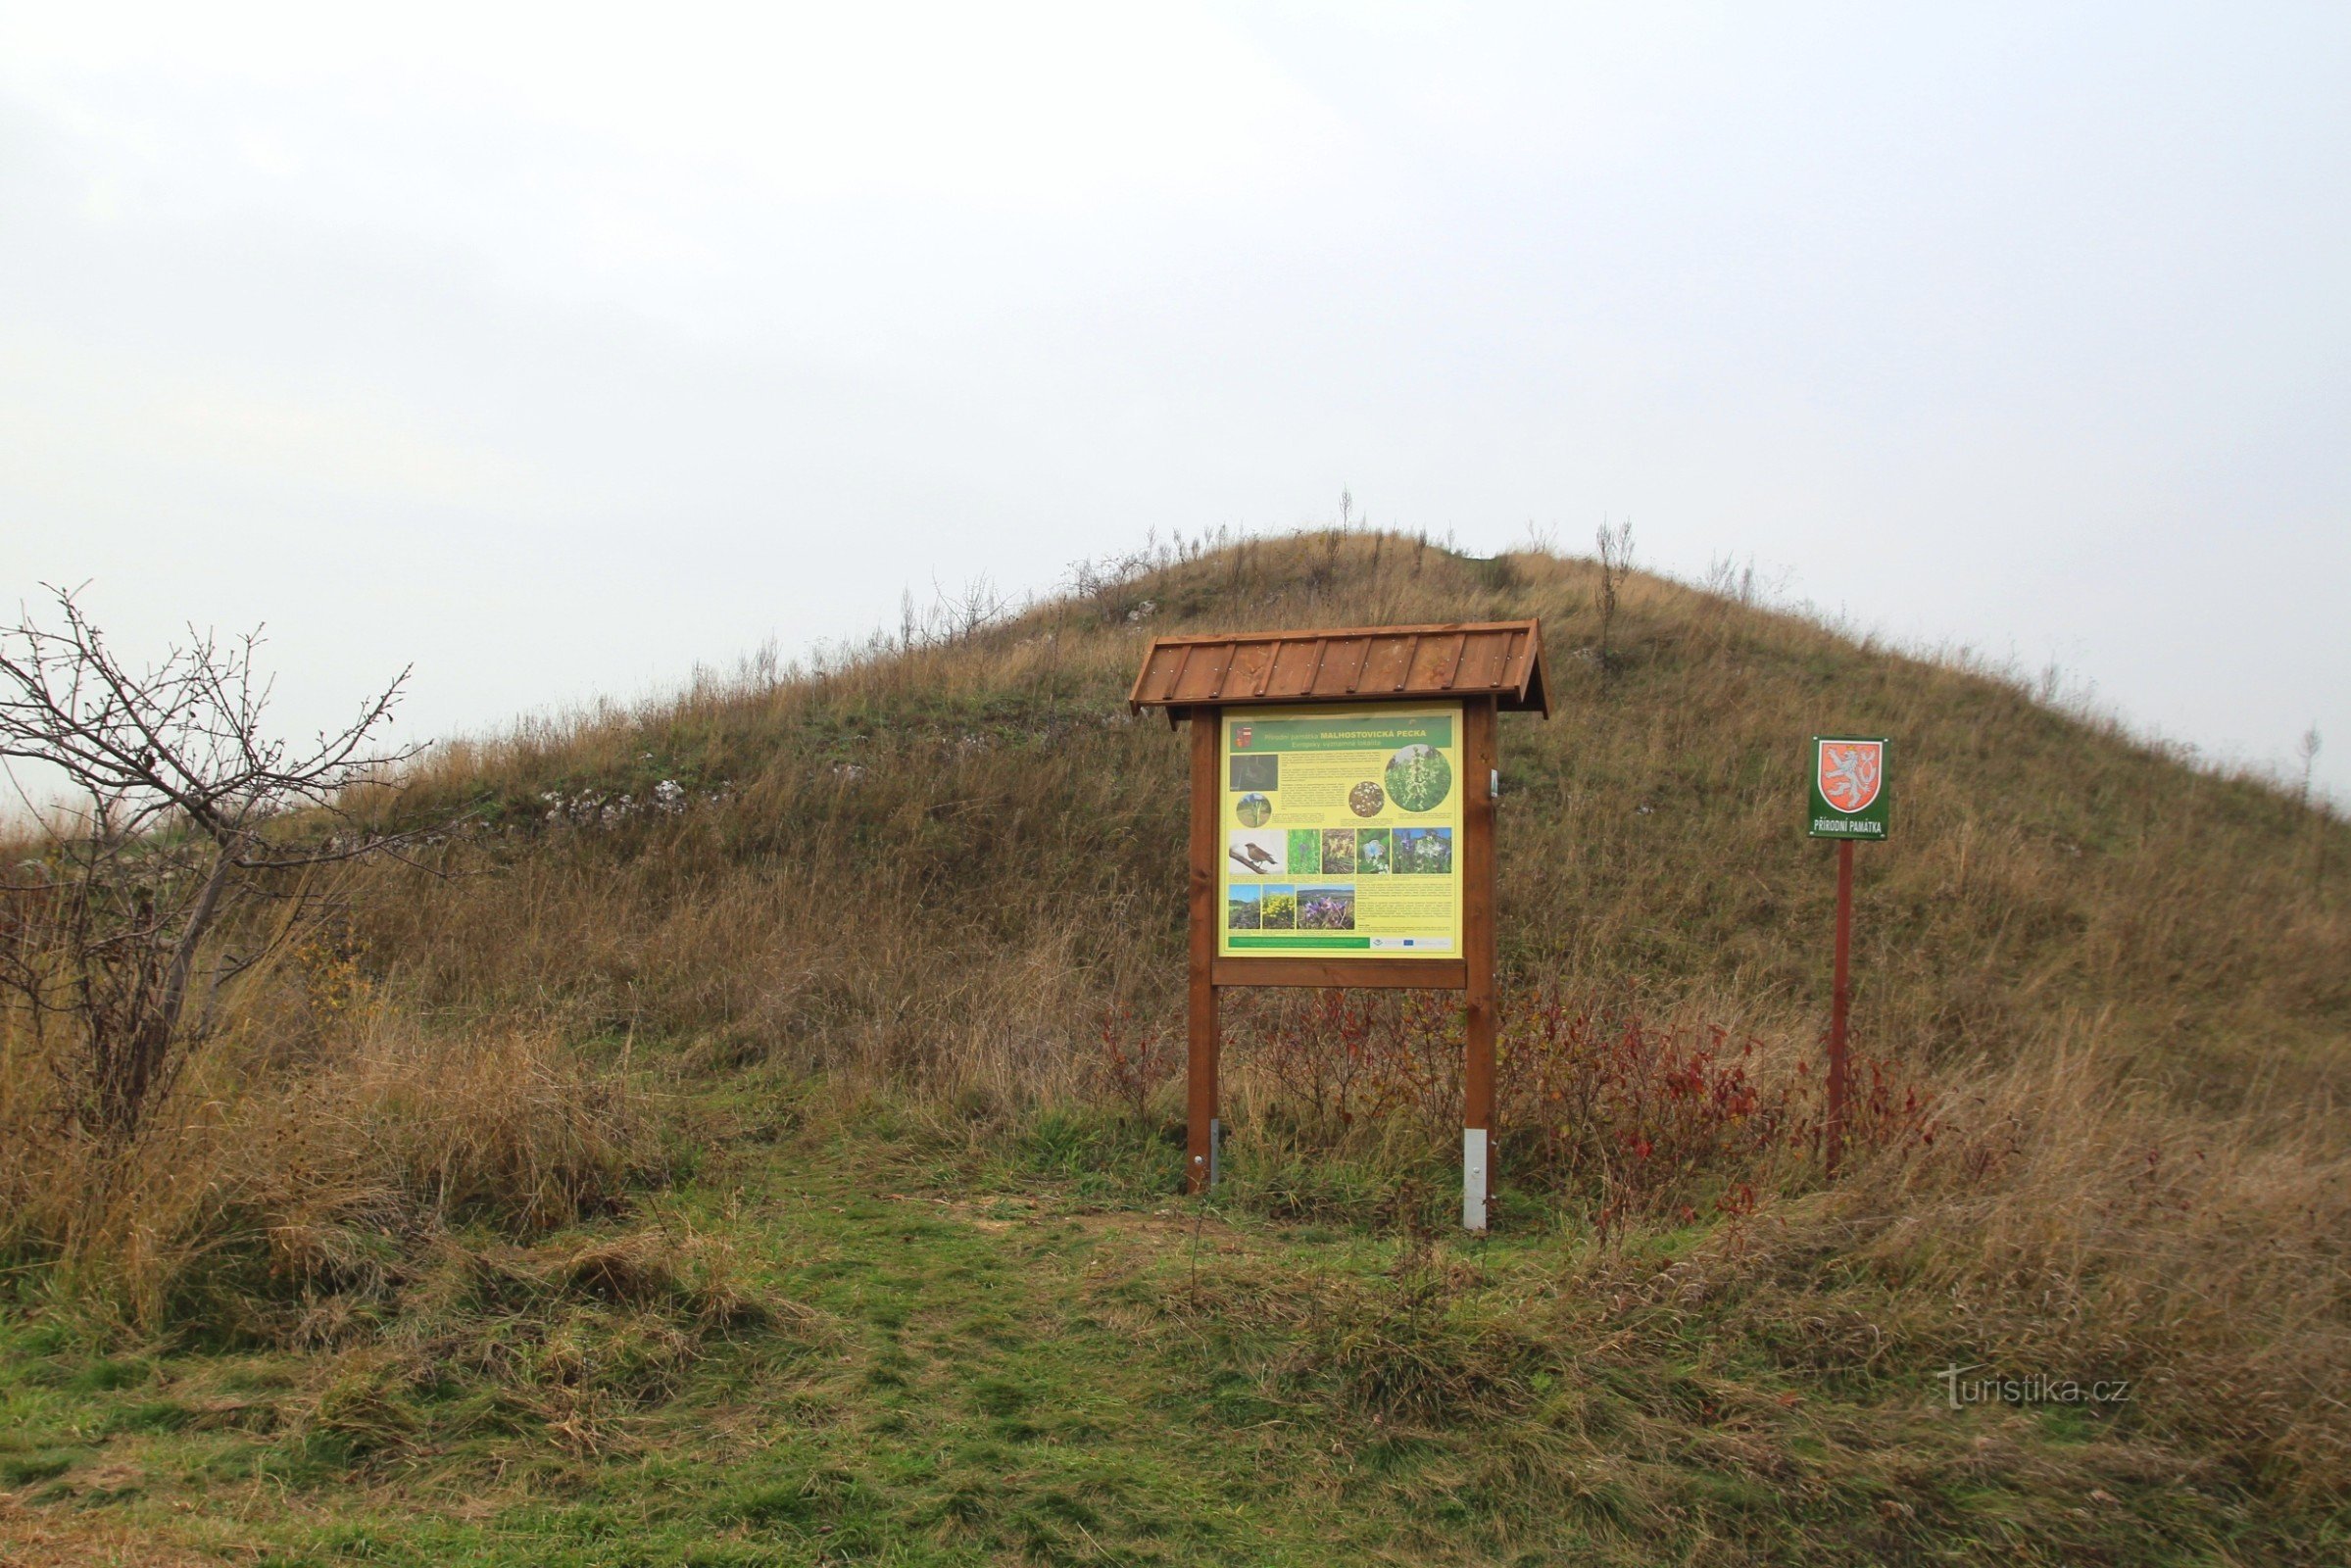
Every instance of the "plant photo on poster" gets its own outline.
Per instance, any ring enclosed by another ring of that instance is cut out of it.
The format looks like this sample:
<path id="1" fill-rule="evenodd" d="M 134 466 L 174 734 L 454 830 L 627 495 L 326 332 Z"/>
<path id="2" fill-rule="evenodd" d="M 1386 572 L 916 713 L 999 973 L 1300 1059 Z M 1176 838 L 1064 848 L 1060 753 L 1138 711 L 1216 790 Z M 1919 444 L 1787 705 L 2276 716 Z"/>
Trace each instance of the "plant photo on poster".
<path id="1" fill-rule="evenodd" d="M 1287 848 L 1288 862 L 1290 873 L 1302 876 L 1319 874 L 1322 869 L 1321 850 L 1322 834 L 1320 830 L 1308 828 L 1289 829 Z"/>
<path id="2" fill-rule="evenodd" d="M 1355 928 L 1354 907 L 1354 889 L 1350 886 L 1308 886 L 1301 889 L 1298 896 L 1298 927 L 1302 930 L 1331 931 L 1351 931 Z"/>
<path id="3" fill-rule="evenodd" d="M 1451 789 L 1452 769 L 1442 753 L 1427 744 L 1416 744 L 1397 750 L 1388 762 L 1384 773 L 1388 797 L 1402 810 L 1417 813 L 1428 812 L 1442 804 Z"/>
<path id="4" fill-rule="evenodd" d="M 1324 874 L 1352 875 L 1357 869 L 1355 829 L 1326 829 L 1321 832 L 1320 869 Z"/>
<path id="5" fill-rule="evenodd" d="M 1394 831 L 1395 874 L 1433 875 L 1448 874 L 1452 868 L 1451 831 L 1447 828 L 1398 828 Z"/>

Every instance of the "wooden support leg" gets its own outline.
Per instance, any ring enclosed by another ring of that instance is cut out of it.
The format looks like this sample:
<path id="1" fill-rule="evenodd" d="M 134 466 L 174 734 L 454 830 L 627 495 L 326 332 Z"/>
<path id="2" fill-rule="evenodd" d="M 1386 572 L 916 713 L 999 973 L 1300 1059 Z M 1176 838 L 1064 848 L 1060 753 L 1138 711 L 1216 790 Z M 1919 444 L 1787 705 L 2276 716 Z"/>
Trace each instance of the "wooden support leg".
<path id="1" fill-rule="evenodd" d="M 1196 1194 L 1207 1191 L 1214 1168 L 1220 1037 L 1217 991 L 1212 976 L 1219 912 L 1216 906 L 1218 815 L 1216 710 L 1200 710 L 1192 715 L 1192 791 L 1190 832 L 1190 885 L 1186 1190 Z"/>
<path id="2" fill-rule="evenodd" d="M 1463 1180 L 1463 1227 L 1480 1233 L 1487 1229 L 1487 1207 L 1493 1182 L 1496 1004 L 1494 919 L 1494 811 L 1498 759 L 1496 709 L 1491 699 L 1467 704 L 1464 713 L 1464 791 L 1463 919 L 1466 971 Z"/>
<path id="3" fill-rule="evenodd" d="M 1208 1190 L 1216 1159 L 1219 1027 L 1216 988 L 1197 976 L 1192 982 L 1189 1014 L 1187 1093 L 1187 1190 L 1196 1194 Z"/>

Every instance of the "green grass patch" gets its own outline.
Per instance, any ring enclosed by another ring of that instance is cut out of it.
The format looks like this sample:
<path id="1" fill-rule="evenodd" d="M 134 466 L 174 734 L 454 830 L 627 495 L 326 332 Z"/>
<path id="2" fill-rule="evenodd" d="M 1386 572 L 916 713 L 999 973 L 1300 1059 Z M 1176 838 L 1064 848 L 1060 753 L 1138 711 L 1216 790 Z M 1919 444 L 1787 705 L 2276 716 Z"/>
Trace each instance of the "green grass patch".
<path id="1" fill-rule="evenodd" d="M 1178 1155 L 1160 1128 L 1097 1111 L 1040 1114 L 985 1139 L 872 1102 L 847 1116 L 712 1150 L 700 1176 L 642 1212 L 523 1248 L 476 1237 L 370 1342 L 334 1351 L 88 1357 L 73 1335 L 18 1309 L 0 1321 L 0 1405 L 24 1436 L 0 1456 L 5 1485 L 187 1540 L 189 1504 L 234 1501 L 238 1547 L 282 1564 L 1217 1563 L 1659 1562 L 1742 1543 L 1726 1561 L 1858 1564 L 1994 1552 L 2019 1564 L 2317 1560 L 2341 1534 L 2324 1513 L 2270 1513 L 2176 1449 L 2069 1412 L 1937 1411 L 1928 1365 L 1852 1364 L 1801 1323 L 1759 1332 L 1740 1294 L 1686 1298 L 1654 1284 L 1710 1243 L 1705 1221 L 1637 1232 L 1606 1253 L 1573 1231 L 1536 1226 L 1473 1243 L 1450 1234 L 1434 1173 L 1233 1152 L 1231 1185 L 1206 1206 L 1173 1197 Z M 1858 1318 L 1876 1288 L 1861 1274 L 1842 1287 Z"/>

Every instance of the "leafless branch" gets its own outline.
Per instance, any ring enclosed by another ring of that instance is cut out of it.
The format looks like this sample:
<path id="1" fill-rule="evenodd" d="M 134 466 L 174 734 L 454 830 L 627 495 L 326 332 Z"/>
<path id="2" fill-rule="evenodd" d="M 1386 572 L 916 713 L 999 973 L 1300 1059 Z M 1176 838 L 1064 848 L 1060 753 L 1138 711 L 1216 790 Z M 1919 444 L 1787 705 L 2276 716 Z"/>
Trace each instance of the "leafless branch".
<path id="1" fill-rule="evenodd" d="M 0 764 L 22 760 L 61 773 L 74 798 L 39 818 L 44 853 L 0 885 L 0 992 L 12 993 L 35 1017 L 72 1015 L 80 1035 L 71 1065 L 71 1113 L 86 1130 L 116 1139 L 132 1137 L 155 1098 L 168 1087 L 190 1048 L 212 1029 L 221 990 L 325 905 L 316 872 L 378 855 L 400 858 L 438 829 L 381 830 L 362 823 L 345 807 L 355 788 L 381 780 L 421 749 L 378 745 L 410 675 L 407 670 L 360 705 L 350 722 L 298 749 L 266 728 L 273 682 L 259 669 L 260 630 L 227 640 L 193 628 L 158 662 L 136 671 L 118 658 L 72 589 L 50 588 L 55 616 L 46 624 L 27 612 L 0 633 Z M 247 911 L 272 903 L 280 908 L 264 939 L 229 954 L 218 938 Z"/>

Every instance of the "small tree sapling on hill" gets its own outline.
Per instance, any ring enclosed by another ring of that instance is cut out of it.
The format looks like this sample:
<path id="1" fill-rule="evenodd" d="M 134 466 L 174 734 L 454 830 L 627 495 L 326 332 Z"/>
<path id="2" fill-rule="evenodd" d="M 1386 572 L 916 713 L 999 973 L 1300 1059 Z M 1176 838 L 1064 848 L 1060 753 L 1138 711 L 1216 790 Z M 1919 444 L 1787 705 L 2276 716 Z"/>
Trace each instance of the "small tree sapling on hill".
<path id="1" fill-rule="evenodd" d="M 122 662 L 69 590 L 51 589 L 58 621 L 44 625 L 28 611 L 0 633 L 0 759 L 15 781 L 20 760 L 65 780 L 69 799 L 39 814 L 40 851 L 0 877 L 0 993 L 13 994 L 63 1081 L 65 1116 L 83 1133 L 119 1144 L 133 1139 L 195 1047 L 216 1031 L 223 986 L 280 945 L 303 934 L 327 908 L 317 872 L 326 865 L 398 851 L 421 832 L 388 833 L 361 824 L 344 809 L 345 791 L 415 756 L 421 747 L 379 747 L 408 672 L 363 703 L 352 722 L 300 750 L 264 732 L 271 682 L 255 668 L 259 631 L 229 641 L 197 632 L 141 672 Z"/>
<path id="2" fill-rule="evenodd" d="M 1632 570 L 1633 541 L 1631 520 L 1611 525 L 1604 522 L 1595 535 L 1596 552 L 1601 570 L 1601 583 L 1597 601 L 1600 626 L 1596 657 L 1603 671 L 1610 670 L 1614 657 L 1611 646 L 1613 624 L 1618 605 L 1620 585 L 1628 578 Z"/>

